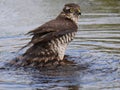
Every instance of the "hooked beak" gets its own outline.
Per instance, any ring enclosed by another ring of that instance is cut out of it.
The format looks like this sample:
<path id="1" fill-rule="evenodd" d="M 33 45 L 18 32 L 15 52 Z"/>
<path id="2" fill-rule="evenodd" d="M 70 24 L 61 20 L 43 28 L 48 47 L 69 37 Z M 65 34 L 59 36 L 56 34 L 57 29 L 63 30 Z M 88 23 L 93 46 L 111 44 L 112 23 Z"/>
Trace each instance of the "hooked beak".
<path id="1" fill-rule="evenodd" d="M 79 12 L 78 15 L 81 15 L 81 12 Z"/>

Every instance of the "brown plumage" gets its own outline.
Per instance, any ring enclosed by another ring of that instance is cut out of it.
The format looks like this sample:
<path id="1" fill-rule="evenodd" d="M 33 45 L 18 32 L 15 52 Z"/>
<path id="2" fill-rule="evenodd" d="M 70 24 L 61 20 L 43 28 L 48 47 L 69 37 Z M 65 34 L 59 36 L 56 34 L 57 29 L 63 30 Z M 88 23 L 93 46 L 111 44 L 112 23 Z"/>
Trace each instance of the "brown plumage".
<path id="1" fill-rule="evenodd" d="M 77 32 L 78 26 L 77 28 L 77 23 L 78 17 L 81 13 L 80 14 L 80 9 L 79 5 L 73 3 L 67 4 L 66 4 L 61 13 L 54 19 L 48 22 L 37 28 L 36 29 L 29 32 L 27 33 L 33 36 L 31 40 L 25 47 L 28 46 L 32 45 L 24 54 L 18 57 L 17 56 L 17 61 L 15 62 L 16 66 L 17 64 L 21 64 L 23 66 L 29 65 L 33 65 L 46 66 L 50 64 L 51 65 L 58 65 L 63 60 L 65 52 L 67 45 L 71 42 L 74 37 L 76 32 Z"/>

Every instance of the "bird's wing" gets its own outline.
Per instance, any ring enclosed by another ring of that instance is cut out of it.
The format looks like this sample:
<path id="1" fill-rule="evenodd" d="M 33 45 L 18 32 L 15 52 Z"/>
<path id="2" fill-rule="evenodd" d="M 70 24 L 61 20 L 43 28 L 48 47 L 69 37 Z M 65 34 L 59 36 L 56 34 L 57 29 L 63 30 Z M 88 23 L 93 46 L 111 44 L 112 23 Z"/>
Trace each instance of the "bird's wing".
<path id="1" fill-rule="evenodd" d="M 34 44 L 42 42 L 47 42 L 55 38 L 61 37 L 62 36 L 68 33 L 70 33 L 74 31 L 72 30 L 56 30 L 52 28 L 48 28 L 50 29 L 47 29 L 43 31 L 39 31 L 34 33 L 33 31 L 32 33 L 33 37 L 32 38 L 30 42 L 30 43 Z"/>
<path id="2" fill-rule="evenodd" d="M 59 37 L 68 33 L 75 32 L 77 31 L 77 27 L 76 24 L 75 24 L 72 22 L 64 20 L 64 22 L 60 20 L 55 20 L 57 19 L 50 21 L 35 29 L 27 33 L 28 34 L 33 36 L 31 40 L 25 47 L 30 45 L 33 44 L 33 45 L 38 43 L 47 42 L 55 38 Z"/>

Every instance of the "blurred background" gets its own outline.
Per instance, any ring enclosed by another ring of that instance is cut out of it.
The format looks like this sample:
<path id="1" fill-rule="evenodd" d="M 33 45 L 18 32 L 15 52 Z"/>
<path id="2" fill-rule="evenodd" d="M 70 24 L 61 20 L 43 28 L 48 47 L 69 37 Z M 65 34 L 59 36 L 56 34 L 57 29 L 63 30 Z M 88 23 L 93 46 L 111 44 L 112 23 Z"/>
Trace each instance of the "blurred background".
<path id="1" fill-rule="evenodd" d="M 47 89 L 56 90 L 60 89 L 71 90 L 79 90 L 101 89 L 112 89 L 119 90 L 120 88 L 120 31 L 120 0 L 0 0 L 0 66 L 3 66 L 5 62 L 8 62 L 18 55 L 17 51 L 23 46 L 27 44 L 31 37 L 24 35 L 24 34 L 33 29 L 56 17 L 59 14 L 66 3 L 76 3 L 80 5 L 82 14 L 79 19 L 78 26 L 79 24 L 79 29 L 77 34 L 74 40 L 70 44 L 66 52 L 67 55 L 71 56 L 73 60 L 79 64 L 73 68 L 67 67 L 57 70 L 53 70 L 41 71 L 31 70 L 27 72 L 23 70 L 6 70 L 0 69 L 0 89 L 3 90 L 14 90 L 12 89 L 19 90 L 32 90 Z M 87 70 L 82 70 L 77 66 L 81 65 L 86 65 L 86 63 L 90 65 Z M 19 53 L 25 53 L 23 51 Z"/>

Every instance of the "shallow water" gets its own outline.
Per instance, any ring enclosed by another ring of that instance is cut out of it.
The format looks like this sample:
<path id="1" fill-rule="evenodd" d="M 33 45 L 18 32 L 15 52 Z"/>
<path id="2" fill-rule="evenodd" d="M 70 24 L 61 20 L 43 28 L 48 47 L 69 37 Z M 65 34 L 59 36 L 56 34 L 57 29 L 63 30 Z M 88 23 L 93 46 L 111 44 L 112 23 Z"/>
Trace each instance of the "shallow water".
<path id="1" fill-rule="evenodd" d="M 71 0 L 67 1 L 63 0 L 55 0 L 57 1 L 49 0 L 0 0 L 0 57 L 0 67 L 4 66 L 4 63 L 9 62 L 13 58 L 18 55 L 17 51 L 29 41 L 30 37 L 23 35 L 27 32 L 33 29 L 47 21 L 52 19 L 56 17 L 63 7 L 64 3 L 73 2 L 79 3 L 81 7 L 82 15 L 79 20 L 79 30 L 73 42 L 69 46 L 66 52 L 66 54 L 70 56 L 70 60 L 74 60 L 78 64 L 73 66 L 60 67 L 53 70 L 43 70 L 29 69 L 31 68 L 25 70 L 21 69 L 8 69 L 0 68 L 0 90 L 39 90 L 43 89 L 56 90 L 96 90 L 100 89 L 107 90 L 120 90 L 120 0 Z"/>

